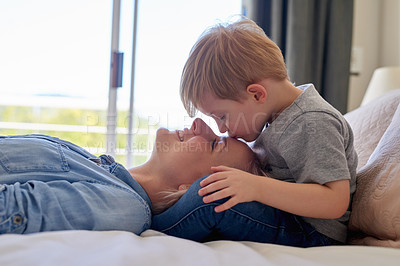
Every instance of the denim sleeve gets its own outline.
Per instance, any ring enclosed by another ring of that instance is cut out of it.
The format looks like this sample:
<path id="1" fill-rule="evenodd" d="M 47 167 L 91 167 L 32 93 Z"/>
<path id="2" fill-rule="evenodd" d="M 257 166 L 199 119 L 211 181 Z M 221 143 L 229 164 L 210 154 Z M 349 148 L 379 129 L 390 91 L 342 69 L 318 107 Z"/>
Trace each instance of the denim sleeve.
<path id="1" fill-rule="evenodd" d="M 24 183 L 6 184 L 0 185 L 0 234 L 7 233 L 20 233 L 18 234 L 60 230 L 124 230 L 139 234 L 150 227 L 151 213 L 148 205 L 135 191 L 100 183 L 83 181 L 73 183 L 63 180 L 47 182 L 31 181 Z"/>

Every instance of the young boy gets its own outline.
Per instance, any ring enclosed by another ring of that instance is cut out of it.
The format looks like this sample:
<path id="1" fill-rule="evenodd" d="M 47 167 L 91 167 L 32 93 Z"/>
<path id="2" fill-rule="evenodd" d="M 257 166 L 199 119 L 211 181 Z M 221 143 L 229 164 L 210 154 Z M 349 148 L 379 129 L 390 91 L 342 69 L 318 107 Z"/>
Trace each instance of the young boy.
<path id="1" fill-rule="evenodd" d="M 182 73 L 181 88 L 181 98 L 186 109 L 192 117 L 197 110 L 214 118 L 221 132 L 227 132 L 231 137 L 240 138 L 248 142 L 255 141 L 253 147 L 260 155 L 260 159 L 267 176 L 258 176 L 223 166 L 212 167 L 215 173 L 201 181 L 199 193 L 205 204 L 228 198 L 224 203 L 215 207 L 215 212 L 222 212 L 231 208 L 239 203 L 255 201 L 289 213 L 309 225 L 322 235 L 341 243 L 345 242 L 352 198 L 356 184 L 355 180 L 357 163 L 357 155 L 353 146 L 353 136 L 351 128 L 341 114 L 321 97 L 312 84 L 296 87 L 290 82 L 281 51 L 253 21 L 245 19 L 228 25 L 218 25 L 206 31 L 193 47 Z"/>

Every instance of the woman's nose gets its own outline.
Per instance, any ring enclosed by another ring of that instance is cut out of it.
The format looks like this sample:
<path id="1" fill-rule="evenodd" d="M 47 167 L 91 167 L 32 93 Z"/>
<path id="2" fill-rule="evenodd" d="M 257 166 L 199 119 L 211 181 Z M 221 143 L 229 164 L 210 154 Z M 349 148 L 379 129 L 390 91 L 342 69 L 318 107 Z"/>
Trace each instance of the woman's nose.
<path id="1" fill-rule="evenodd" d="M 198 118 L 197 118 L 193 121 L 192 125 L 191 130 L 195 135 L 201 136 L 207 139 L 208 140 L 212 140 L 216 138 L 217 136 L 212 130 L 202 119 Z"/>

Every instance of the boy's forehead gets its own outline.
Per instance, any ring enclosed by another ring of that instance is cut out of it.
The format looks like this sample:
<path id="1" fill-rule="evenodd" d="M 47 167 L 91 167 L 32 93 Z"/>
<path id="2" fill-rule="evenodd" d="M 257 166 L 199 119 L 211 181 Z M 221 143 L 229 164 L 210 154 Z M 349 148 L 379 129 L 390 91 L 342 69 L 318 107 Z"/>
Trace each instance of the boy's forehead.
<path id="1" fill-rule="evenodd" d="M 202 97 L 197 106 L 197 109 L 201 112 L 206 115 L 212 115 L 215 110 L 217 106 L 216 102 L 219 100 L 216 96 L 209 92 L 205 92 Z"/>

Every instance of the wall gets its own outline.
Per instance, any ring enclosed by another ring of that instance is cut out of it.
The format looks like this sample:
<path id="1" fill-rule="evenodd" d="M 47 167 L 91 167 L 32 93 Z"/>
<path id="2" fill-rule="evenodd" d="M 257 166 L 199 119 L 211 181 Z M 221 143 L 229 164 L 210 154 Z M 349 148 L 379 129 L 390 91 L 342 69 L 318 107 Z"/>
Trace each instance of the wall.
<path id="1" fill-rule="evenodd" d="M 382 42 L 381 47 L 383 52 L 379 62 L 381 66 L 387 66 L 400 65 L 400 21 L 399 17 L 400 11 L 400 0 L 384 0 L 383 3 L 382 14 L 381 12 L 382 20 Z"/>
<path id="2" fill-rule="evenodd" d="M 353 45 L 353 50 L 352 57 L 353 69 L 356 74 L 352 74 L 350 78 L 348 106 L 348 111 L 355 109 L 360 105 L 365 92 L 374 70 L 379 67 L 388 66 L 400 65 L 400 21 L 399 17 L 400 11 L 400 0 L 354 0 Z"/>

